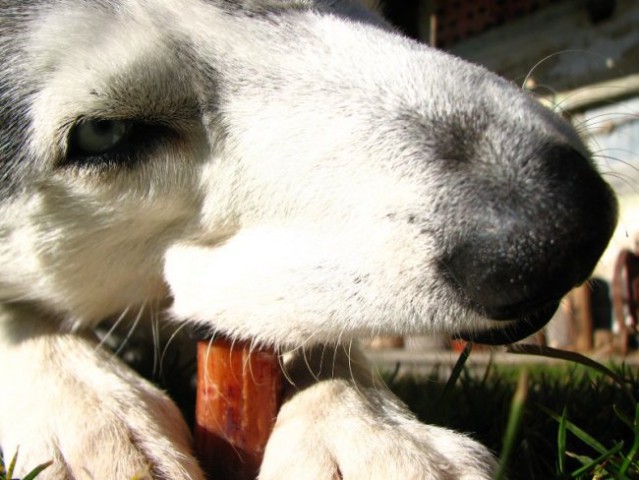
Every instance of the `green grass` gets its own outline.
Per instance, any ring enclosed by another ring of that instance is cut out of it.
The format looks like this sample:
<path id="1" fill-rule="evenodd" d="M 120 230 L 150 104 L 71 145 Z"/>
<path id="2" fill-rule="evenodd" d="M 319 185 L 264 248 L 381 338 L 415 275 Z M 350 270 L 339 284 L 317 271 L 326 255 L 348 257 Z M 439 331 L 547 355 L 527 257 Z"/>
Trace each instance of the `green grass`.
<path id="1" fill-rule="evenodd" d="M 4 458 L 0 453 L 0 480 L 13 480 L 13 474 L 18 458 L 18 451 L 16 451 L 8 465 L 5 464 Z M 53 463 L 49 461 L 35 467 L 31 471 L 21 478 L 21 480 L 32 480 L 36 478 L 42 471 L 49 467 Z"/>
<path id="2" fill-rule="evenodd" d="M 437 369 L 425 377 L 407 376 L 389 379 L 390 386 L 424 422 L 446 426 L 455 430 L 467 432 L 494 451 L 500 458 L 500 469 L 496 477 L 514 480 L 553 479 L 639 479 L 639 407 L 636 400 L 639 389 L 639 378 L 636 371 L 620 366 L 607 370 L 598 366 L 585 366 L 567 361 L 559 364 L 516 367 L 489 365 L 484 371 L 472 373 L 462 365 L 456 366 L 448 383 L 442 383 Z"/>

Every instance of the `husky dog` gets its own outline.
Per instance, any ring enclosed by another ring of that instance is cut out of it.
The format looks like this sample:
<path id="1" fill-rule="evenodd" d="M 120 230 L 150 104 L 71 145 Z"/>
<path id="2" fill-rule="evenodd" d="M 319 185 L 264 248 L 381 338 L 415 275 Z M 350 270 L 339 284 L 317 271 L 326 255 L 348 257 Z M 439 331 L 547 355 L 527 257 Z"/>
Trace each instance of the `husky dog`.
<path id="1" fill-rule="evenodd" d="M 586 148 L 568 125 L 512 85 L 486 71 L 398 35 L 370 6 L 349 0 L 0 0 L 0 222 L 0 367 L 0 444 L 8 455 L 19 446 L 22 467 L 54 460 L 41 479 L 128 479 L 145 471 L 151 479 L 202 479 L 183 419 L 167 395 L 134 373 L 96 341 L 92 331 L 103 320 L 123 316 L 193 325 L 285 351 L 286 369 L 291 381 L 260 471 L 260 479 L 489 479 L 493 466 L 490 452 L 464 435 L 419 423 L 396 398 L 375 383 L 348 345 L 359 336 L 444 332 L 489 343 L 513 342 L 544 326 L 569 288 L 586 280 L 608 241 L 616 221 L 615 199 L 593 166 Z"/>

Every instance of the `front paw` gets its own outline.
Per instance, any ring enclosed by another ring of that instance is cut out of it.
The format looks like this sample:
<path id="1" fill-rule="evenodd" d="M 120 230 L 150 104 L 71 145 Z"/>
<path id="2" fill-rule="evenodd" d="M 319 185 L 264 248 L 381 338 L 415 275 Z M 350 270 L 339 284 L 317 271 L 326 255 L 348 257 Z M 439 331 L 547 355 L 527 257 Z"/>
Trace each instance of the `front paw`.
<path id="1" fill-rule="evenodd" d="M 50 460 L 53 464 L 38 476 L 38 480 L 125 480 L 136 478 L 160 480 L 202 480 L 203 476 L 195 460 L 190 453 L 190 434 L 177 408 L 165 394 L 138 376 L 108 353 L 102 351 L 91 342 L 74 335 L 55 334 L 38 336 L 0 350 L 0 362 L 6 369 L 4 378 L 11 387 L 9 394 L 0 396 L 0 445 L 9 459 L 19 447 L 19 455 L 16 476 L 22 476 L 37 465 Z"/>
<path id="2" fill-rule="evenodd" d="M 196 461 L 189 453 L 189 436 L 175 407 L 159 393 L 157 398 L 140 398 L 133 394 L 126 398 L 88 399 L 79 392 L 79 397 L 66 396 L 62 404 L 56 401 L 51 402 L 51 408 L 45 411 L 33 409 L 16 411 L 16 419 L 10 432 L 3 435 L 3 448 L 8 459 L 19 447 L 19 453 L 16 473 L 21 477 L 37 465 L 50 460 L 52 464 L 38 476 L 38 480 L 64 480 L 77 479 L 96 480 L 131 479 L 136 478 L 148 480 L 199 480 L 203 478 Z"/>
<path id="3" fill-rule="evenodd" d="M 443 428 L 425 425 L 417 421 L 401 402 L 389 392 L 370 387 L 360 387 L 347 380 L 335 380 L 320 382 L 298 393 L 282 407 L 275 428 L 267 446 L 259 480 L 298 478 L 356 480 L 393 479 L 471 480 L 491 479 L 494 468 L 494 459 L 487 449 L 468 437 Z"/>

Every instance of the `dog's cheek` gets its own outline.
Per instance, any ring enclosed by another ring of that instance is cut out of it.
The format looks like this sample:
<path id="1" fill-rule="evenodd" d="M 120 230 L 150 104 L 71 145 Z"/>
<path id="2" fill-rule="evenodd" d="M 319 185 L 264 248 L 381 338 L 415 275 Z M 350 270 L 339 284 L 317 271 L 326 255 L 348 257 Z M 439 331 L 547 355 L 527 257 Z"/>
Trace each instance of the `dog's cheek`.
<path id="1" fill-rule="evenodd" d="M 181 212 L 177 207 L 165 208 L 152 202 L 148 204 L 132 199 L 126 201 L 126 208 L 114 201 L 108 202 L 99 196 L 97 187 L 91 195 L 78 195 L 78 189 L 56 188 L 49 185 L 38 193 L 6 204 L 3 208 L 3 228 L 0 232 L 0 257 L 3 261 L 3 271 L 0 275 L 0 297 L 8 301 L 30 299 L 58 315 L 73 317 L 74 321 L 87 325 L 130 307 L 137 308 L 151 299 L 163 298 L 167 293 L 162 277 L 162 257 L 166 243 L 182 230 Z"/>
<path id="2" fill-rule="evenodd" d="M 173 245 L 165 254 L 164 275 L 173 296 L 172 314 L 179 320 L 199 323 L 212 330 L 236 337 L 288 346 L 321 342 L 334 342 L 338 337 L 345 341 L 352 337 L 380 332 L 404 332 L 448 329 L 447 316 L 439 318 L 432 300 L 437 283 L 434 273 L 412 250 L 413 242 L 402 243 L 391 230 L 379 229 L 374 239 L 363 226 L 341 234 L 270 227 L 245 229 L 216 247 L 181 244 Z"/>
<path id="3" fill-rule="evenodd" d="M 232 336 L 277 344 L 296 344 L 311 334 L 315 328 L 338 329 L 337 325 L 329 326 L 330 320 L 325 313 L 325 306 L 331 295 L 331 281 L 336 273 L 322 264 L 318 249 L 300 248 L 275 231 L 265 229 L 265 231 L 244 231 L 216 248 L 192 245 L 177 245 L 170 248 L 165 255 L 165 278 L 173 296 L 172 314 L 178 319 L 198 322 L 213 331 L 220 331 Z M 313 271 L 317 276 L 310 280 Z"/>

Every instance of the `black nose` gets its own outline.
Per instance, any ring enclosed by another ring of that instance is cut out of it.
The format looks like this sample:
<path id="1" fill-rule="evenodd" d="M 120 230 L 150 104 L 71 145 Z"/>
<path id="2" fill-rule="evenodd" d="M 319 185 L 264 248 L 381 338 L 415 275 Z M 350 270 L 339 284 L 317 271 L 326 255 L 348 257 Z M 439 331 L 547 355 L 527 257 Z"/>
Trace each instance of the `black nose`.
<path id="1" fill-rule="evenodd" d="M 616 202 L 610 189 L 586 159 L 572 148 L 561 146 L 554 146 L 539 150 L 535 157 L 526 160 L 518 175 L 506 175 L 502 179 L 494 174 L 481 176 L 477 180 L 467 181 L 474 193 L 474 200 L 455 215 L 464 220 L 455 229 L 455 239 L 441 263 L 443 273 L 467 305 L 484 316 L 496 320 L 509 320 L 523 318 L 543 309 L 553 313 L 549 306 L 556 306 L 559 299 L 573 287 L 586 280 L 606 247 L 616 223 Z"/>

